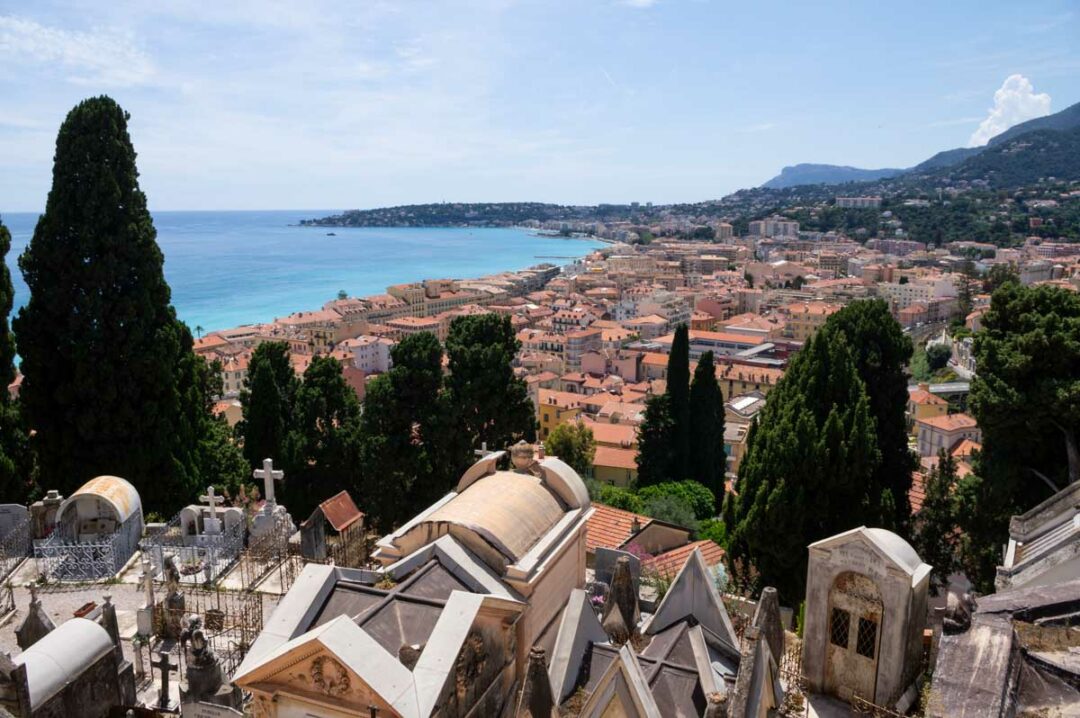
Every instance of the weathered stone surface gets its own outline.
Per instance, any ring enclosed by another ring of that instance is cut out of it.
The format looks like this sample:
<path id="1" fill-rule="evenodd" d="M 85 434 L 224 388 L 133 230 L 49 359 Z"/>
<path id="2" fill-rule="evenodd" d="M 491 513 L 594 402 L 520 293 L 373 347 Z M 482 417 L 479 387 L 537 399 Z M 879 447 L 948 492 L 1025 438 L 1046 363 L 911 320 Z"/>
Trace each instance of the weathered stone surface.
<path id="1" fill-rule="evenodd" d="M 784 651 L 784 631 L 781 618 L 777 589 L 770 587 L 765 587 L 762 591 L 752 622 L 754 626 L 758 628 L 769 646 L 770 653 L 777 662 L 781 661 Z"/>
<path id="2" fill-rule="evenodd" d="M 609 593 L 605 602 L 603 612 L 603 624 L 609 636 L 616 640 L 608 628 L 609 618 L 617 607 L 620 615 L 618 620 L 612 619 L 611 625 L 613 629 L 618 629 L 620 620 L 627 637 L 615 642 L 622 643 L 636 632 L 640 616 L 638 599 L 631 572 L 629 559 L 625 556 L 619 558 L 616 563 Z"/>
<path id="3" fill-rule="evenodd" d="M 552 718 L 554 714 L 554 703 L 546 665 L 546 654 L 543 648 L 534 647 L 530 651 L 528 665 L 526 670 L 525 681 L 516 707 L 515 718 Z"/>

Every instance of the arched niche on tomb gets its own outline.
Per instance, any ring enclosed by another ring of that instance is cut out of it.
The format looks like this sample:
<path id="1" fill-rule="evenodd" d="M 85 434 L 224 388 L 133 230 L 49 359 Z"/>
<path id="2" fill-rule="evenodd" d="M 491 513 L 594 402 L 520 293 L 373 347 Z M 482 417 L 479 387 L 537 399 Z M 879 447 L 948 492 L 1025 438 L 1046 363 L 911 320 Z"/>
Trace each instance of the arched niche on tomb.
<path id="1" fill-rule="evenodd" d="M 880 590 L 872 578 L 857 572 L 845 571 L 836 576 L 828 593 L 828 611 L 829 631 L 826 655 L 825 687 L 827 692 L 849 702 L 856 695 L 872 701 L 875 691 L 884 604 Z"/>

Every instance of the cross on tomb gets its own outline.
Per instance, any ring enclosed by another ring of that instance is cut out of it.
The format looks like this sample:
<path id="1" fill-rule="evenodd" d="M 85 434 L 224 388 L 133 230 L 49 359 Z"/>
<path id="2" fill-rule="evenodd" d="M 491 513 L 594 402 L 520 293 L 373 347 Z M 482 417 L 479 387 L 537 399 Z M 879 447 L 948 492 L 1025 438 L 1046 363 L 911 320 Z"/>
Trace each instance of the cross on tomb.
<path id="1" fill-rule="evenodd" d="M 217 506 L 224 503 L 224 497 L 215 495 L 214 487 L 212 485 L 207 488 L 207 494 L 199 497 L 199 501 L 207 503 L 210 509 L 210 515 L 212 519 L 217 520 Z"/>
<path id="2" fill-rule="evenodd" d="M 161 685 L 159 695 L 158 707 L 164 710 L 170 710 L 172 706 L 169 696 L 169 676 L 170 672 L 178 668 L 178 664 L 171 663 L 169 652 L 163 648 L 159 654 L 159 659 L 155 661 L 151 658 L 151 667 L 159 669 L 161 676 Z"/>
<path id="3" fill-rule="evenodd" d="M 263 468 L 254 470 L 253 473 L 253 478 L 262 479 L 264 483 L 264 496 L 268 507 L 272 507 L 276 504 L 274 490 L 274 480 L 284 481 L 284 471 L 273 469 L 273 460 L 267 457 L 263 462 Z"/>
<path id="4" fill-rule="evenodd" d="M 474 451 L 473 453 L 480 458 L 483 458 L 491 454 L 496 453 L 488 450 L 486 441 L 483 441 L 480 449 Z"/>

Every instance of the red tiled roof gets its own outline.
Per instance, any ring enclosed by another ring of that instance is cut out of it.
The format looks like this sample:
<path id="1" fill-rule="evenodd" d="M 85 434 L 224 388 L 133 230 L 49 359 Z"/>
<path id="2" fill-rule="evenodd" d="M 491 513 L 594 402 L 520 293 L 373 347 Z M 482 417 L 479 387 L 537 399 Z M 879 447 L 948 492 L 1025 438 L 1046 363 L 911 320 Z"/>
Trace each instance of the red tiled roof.
<path id="1" fill-rule="evenodd" d="M 909 490 L 909 502 L 912 515 L 917 514 L 921 509 L 925 499 L 925 476 L 921 471 L 916 471 L 912 473 L 911 486 Z"/>
<path id="2" fill-rule="evenodd" d="M 707 566 L 711 567 L 722 563 L 725 553 L 722 547 L 711 540 L 699 540 L 658 555 L 644 562 L 643 567 L 654 570 L 661 576 L 673 579 L 689 558 L 694 549 L 700 549 Z"/>
<path id="3" fill-rule="evenodd" d="M 347 528 L 357 521 L 362 519 L 364 515 L 357 507 L 347 491 L 343 491 L 323 502 L 319 506 L 328 522 L 336 531 L 340 532 Z"/>
<path id="4" fill-rule="evenodd" d="M 636 450 L 627 448 L 616 448 L 598 444 L 595 448 L 595 454 L 593 462 L 593 466 L 605 467 L 609 467 L 632 470 L 637 470 L 636 454 Z"/>
<path id="5" fill-rule="evenodd" d="M 592 506 L 595 510 L 587 521 L 586 534 L 586 545 L 587 551 L 594 551 L 598 548 L 619 548 L 632 534 L 634 519 L 638 520 L 640 528 L 651 522 L 651 518 L 613 507 L 593 502 Z"/>
<path id="6" fill-rule="evenodd" d="M 962 429 L 975 428 L 977 425 L 976 419 L 966 414 L 959 413 L 919 419 L 917 423 L 924 424 L 945 431 L 952 431 Z"/>
<path id="7" fill-rule="evenodd" d="M 981 451 L 982 445 L 975 441 L 965 438 L 959 442 L 952 448 L 950 453 L 953 457 L 962 458 L 970 457 L 974 452 Z"/>

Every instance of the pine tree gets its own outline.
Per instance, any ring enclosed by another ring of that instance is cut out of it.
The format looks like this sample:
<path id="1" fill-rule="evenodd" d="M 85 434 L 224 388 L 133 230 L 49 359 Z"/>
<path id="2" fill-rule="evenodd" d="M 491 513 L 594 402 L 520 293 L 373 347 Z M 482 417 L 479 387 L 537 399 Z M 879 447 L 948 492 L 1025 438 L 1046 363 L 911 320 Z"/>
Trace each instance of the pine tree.
<path id="1" fill-rule="evenodd" d="M 689 341 L 688 328 L 685 324 L 680 324 L 675 331 L 668 361 L 666 382 L 672 428 L 671 443 L 670 449 L 672 456 L 670 464 L 671 478 L 680 480 L 691 477 L 691 462 L 690 397 Z"/>
<path id="2" fill-rule="evenodd" d="M 449 366 L 446 386 L 448 405 L 456 420 L 456 431 L 459 438 L 456 466 L 459 473 L 470 463 L 472 449 L 486 442 L 489 447 L 508 447 L 519 440 L 534 441 L 536 436 L 536 424 L 533 405 L 528 396 L 526 383 L 514 375 L 512 363 L 519 347 L 509 317 L 496 314 L 461 316 L 452 321 L 446 344 Z"/>
<path id="3" fill-rule="evenodd" d="M 666 394 L 652 396 L 646 399 L 644 415 L 638 430 L 638 451 L 636 459 L 638 469 L 637 486 L 644 487 L 672 480 L 672 467 L 673 425 L 670 409 L 670 397 Z"/>
<path id="4" fill-rule="evenodd" d="M 11 398 L 7 389 L 15 379 L 14 357 L 15 353 L 14 341 L 8 325 L 8 317 L 13 305 L 13 286 L 5 258 L 11 246 L 10 233 L 5 225 L 0 221 L 0 494 L 5 501 L 23 503 L 29 498 L 33 490 L 33 466 L 27 433 L 22 417 L 18 400 Z"/>
<path id="5" fill-rule="evenodd" d="M 925 498 L 914 523 L 913 544 L 922 560 L 934 568 L 931 580 L 936 591 L 945 586 L 949 576 L 959 568 L 959 533 L 957 529 L 957 488 L 958 482 L 955 459 L 943 449 L 939 454 L 937 465 L 930 470 L 925 479 Z"/>
<path id="6" fill-rule="evenodd" d="M 910 517 L 909 493 L 912 473 L 916 467 L 915 455 L 909 450 L 906 411 L 908 397 L 906 368 L 913 351 L 911 340 L 892 316 L 886 303 L 880 299 L 854 302 L 830 316 L 819 334 L 824 341 L 835 341 L 838 334 L 843 334 L 855 360 L 856 368 L 868 394 L 871 413 L 875 420 L 881 460 L 875 472 L 873 483 L 889 491 L 889 495 L 883 498 L 881 517 L 872 524 L 905 533 Z"/>
<path id="7" fill-rule="evenodd" d="M 752 568 L 759 584 L 776 586 L 784 600 L 793 605 L 803 598 L 808 544 L 862 524 L 874 525 L 880 515 L 884 489 L 872 483 L 880 458 L 866 389 L 858 374 L 853 352 L 842 335 L 829 340 L 813 337 L 792 360 L 786 374 L 769 395 L 768 403 L 751 429 L 735 492 L 724 499 L 723 518 L 729 532 L 729 563 L 735 578 L 747 584 Z"/>
<path id="8" fill-rule="evenodd" d="M 413 515 L 412 491 L 416 477 L 415 470 L 421 449 L 413 443 L 411 418 L 403 412 L 390 376 L 384 373 L 368 383 L 360 423 L 356 467 L 357 472 L 356 491 L 363 506 L 369 523 L 382 532 L 389 532 Z"/>
<path id="9" fill-rule="evenodd" d="M 300 516 L 308 516 L 320 502 L 348 487 L 354 453 L 350 443 L 355 440 L 359 421 L 360 405 L 355 392 L 346 382 L 339 360 L 328 356 L 315 356 L 305 371 L 303 380 L 296 392 L 292 424 L 285 441 L 284 457 L 292 472 L 287 481 L 284 494 L 287 505 Z"/>
<path id="10" fill-rule="evenodd" d="M 690 410 L 690 476 L 708 488 L 719 501 L 724 494 L 724 484 L 726 469 L 726 454 L 724 448 L 724 415 L 723 398 L 716 376 L 713 353 L 709 351 L 702 355 L 695 370 L 689 398 Z"/>
<path id="11" fill-rule="evenodd" d="M 1010 516 L 1026 511 L 1069 484 L 1080 480 L 1080 297 L 1074 292 L 1051 286 L 1026 287 L 1008 281 L 995 291 L 981 331 L 975 335 L 974 348 L 979 371 L 971 387 L 970 407 L 983 433 L 983 448 L 975 461 L 975 474 L 963 477 L 959 489 L 959 524 L 964 537 L 961 553 L 964 571 L 981 592 L 993 589 L 996 564 L 1000 562 L 999 544 L 1008 530 Z"/>
<path id="12" fill-rule="evenodd" d="M 183 367 L 190 352 L 190 335 L 176 318 L 163 272 L 163 258 L 137 177 L 134 152 L 127 129 L 128 116 L 111 98 L 99 97 L 83 101 L 70 112 L 58 133 L 51 190 L 31 242 L 18 261 L 31 295 L 15 322 L 24 376 L 21 396 L 28 424 L 34 428 L 41 485 L 68 493 L 96 474 L 118 474 L 132 481 L 141 492 L 144 505 L 160 510 L 178 506 L 192 495 L 199 480 L 195 451 L 187 441 L 199 427 L 182 425 L 204 404 L 198 387 L 183 381 L 194 374 Z"/>
<path id="13" fill-rule="evenodd" d="M 237 436 L 243 439 L 243 455 L 251 467 L 260 466 L 265 458 L 276 459 L 288 472 L 293 469 L 284 453 L 285 439 L 292 427 L 293 409 L 299 382 L 291 366 L 288 342 L 262 342 L 253 351 L 249 361 L 247 379 L 239 397 L 242 409 L 242 420 L 236 426 Z"/>

